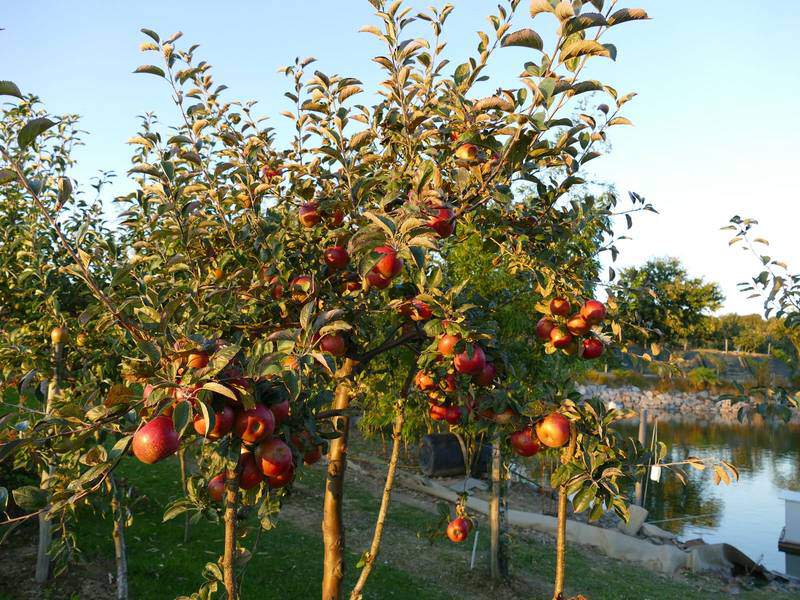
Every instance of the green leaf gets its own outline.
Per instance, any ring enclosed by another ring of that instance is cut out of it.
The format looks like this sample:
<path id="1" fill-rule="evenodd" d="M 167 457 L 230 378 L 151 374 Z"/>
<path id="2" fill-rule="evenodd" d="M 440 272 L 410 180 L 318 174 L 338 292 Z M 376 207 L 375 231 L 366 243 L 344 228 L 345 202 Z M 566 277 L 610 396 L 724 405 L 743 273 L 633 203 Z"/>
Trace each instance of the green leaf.
<path id="1" fill-rule="evenodd" d="M 563 27 L 563 32 L 565 36 L 567 36 L 591 27 L 606 26 L 607 22 L 604 16 L 598 13 L 584 13 L 571 18 L 566 21 Z"/>
<path id="2" fill-rule="evenodd" d="M 13 170 L 9 169 L 0 169 L 0 185 L 16 180 L 16 174 Z"/>
<path id="3" fill-rule="evenodd" d="M 649 17 L 644 9 L 634 8 L 626 8 L 614 12 L 608 19 L 608 25 L 614 25 L 625 22 L 635 20 L 647 20 Z"/>
<path id="4" fill-rule="evenodd" d="M 504 47 L 513 46 L 518 46 L 532 48 L 538 50 L 543 50 L 543 42 L 541 37 L 533 29 L 525 28 L 509 34 L 503 37 L 501 45 Z"/>
<path id="5" fill-rule="evenodd" d="M 31 143 L 41 134 L 48 129 L 54 126 L 57 123 L 45 117 L 41 117 L 30 120 L 19 132 L 18 137 L 18 144 L 20 148 L 25 148 Z"/>
<path id="6" fill-rule="evenodd" d="M 20 99 L 24 99 L 22 94 L 17 85 L 10 81 L 0 80 L 0 96 L 11 96 L 16 97 Z"/>
<path id="7" fill-rule="evenodd" d="M 592 500 L 595 498 L 597 490 L 596 486 L 592 484 L 581 489 L 573 498 L 572 502 L 575 513 L 579 513 L 585 511 L 589 506 Z"/>
<path id="8" fill-rule="evenodd" d="M 160 38 L 158 34 L 154 31 L 146 28 L 141 28 L 140 31 L 151 38 L 152 39 L 157 43 L 159 43 L 160 42 Z"/>
<path id="9" fill-rule="evenodd" d="M 35 511 L 44 508 L 47 504 L 47 492 L 35 486 L 24 486 L 13 490 L 12 495 L 15 502 L 18 505 L 24 510 L 29 511 Z"/>
<path id="10" fill-rule="evenodd" d="M 8 495 L 8 490 L 4 487 L 0 487 L 0 510 L 4 511 L 7 507 Z"/>
<path id="11" fill-rule="evenodd" d="M 608 48 L 596 41 L 590 40 L 574 39 L 563 45 L 561 51 L 561 60 L 564 61 L 583 56 L 598 56 L 611 57 L 611 53 Z"/>
<path id="12" fill-rule="evenodd" d="M 142 73 L 151 74 L 159 76 L 163 78 L 165 77 L 165 72 L 160 68 L 154 65 L 142 65 L 135 70 L 134 73 Z"/>

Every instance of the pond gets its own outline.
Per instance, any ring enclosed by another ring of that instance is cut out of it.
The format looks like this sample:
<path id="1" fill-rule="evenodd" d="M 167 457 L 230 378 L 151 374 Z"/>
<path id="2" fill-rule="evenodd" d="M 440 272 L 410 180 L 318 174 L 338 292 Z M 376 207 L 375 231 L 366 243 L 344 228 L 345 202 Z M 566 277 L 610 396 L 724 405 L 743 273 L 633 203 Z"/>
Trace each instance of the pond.
<path id="1" fill-rule="evenodd" d="M 781 489 L 800 491 L 800 425 L 776 423 L 745 424 L 662 415 L 658 420 L 658 439 L 668 444 L 670 462 L 691 456 L 720 458 L 732 462 L 740 471 L 740 480 L 729 485 L 715 485 L 710 470 L 700 471 L 686 468 L 688 479 L 685 487 L 673 476 L 662 474 L 661 483 L 647 482 L 645 507 L 649 510 L 648 521 L 677 534 L 682 541 L 700 537 L 708 543 L 728 542 L 769 569 L 785 572 L 785 556 L 777 548 L 778 539 L 785 522 L 784 502 L 779 496 Z M 636 437 L 639 423 L 627 422 L 619 427 L 621 433 Z M 649 418 L 648 443 L 653 430 L 653 422 Z M 686 516 L 694 517 L 688 520 L 671 520 Z"/>

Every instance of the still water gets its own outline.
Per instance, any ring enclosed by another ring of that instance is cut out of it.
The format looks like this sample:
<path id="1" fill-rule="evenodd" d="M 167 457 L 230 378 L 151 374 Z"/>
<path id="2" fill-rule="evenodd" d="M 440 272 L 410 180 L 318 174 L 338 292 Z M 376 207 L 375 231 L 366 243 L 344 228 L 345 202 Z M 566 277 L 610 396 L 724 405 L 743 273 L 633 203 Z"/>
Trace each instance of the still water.
<path id="1" fill-rule="evenodd" d="M 669 462 L 683 459 L 689 456 L 720 458 L 732 462 L 740 471 L 740 480 L 729 485 L 714 485 L 711 470 L 699 471 L 687 467 L 687 485 L 683 485 L 673 476 L 663 472 L 659 483 L 648 480 L 645 505 L 649 512 L 648 521 L 677 534 L 682 541 L 700 537 L 708 543 L 726 542 L 738 548 L 754 560 L 763 564 L 769 569 L 785 572 L 785 557 L 777 548 L 778 539 L 785 522 L 784 503 L 779 496 L 781 489 L 800 491 L 800 425 L 781 423 L 742 424 L 671 416 L 658 418 L 657 437 L 669 447 Z M 618 427 L 621 433 L 636 437 L 639 424 L 627 423 Z M 697 516 L 690 520 L 664 521 L 684 516 Z M 648 428 L 648 443 L 653 431 L 652 420 Z"/>

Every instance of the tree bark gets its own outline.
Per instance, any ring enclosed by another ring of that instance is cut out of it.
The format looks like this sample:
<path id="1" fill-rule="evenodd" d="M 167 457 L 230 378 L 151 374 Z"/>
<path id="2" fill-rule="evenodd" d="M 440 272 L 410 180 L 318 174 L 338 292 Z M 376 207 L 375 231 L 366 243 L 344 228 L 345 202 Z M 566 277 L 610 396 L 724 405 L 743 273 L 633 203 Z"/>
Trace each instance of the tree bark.
<path id="1" fill-rule="evenodd" d="M 554 586 L 553 600 L 562 600 L 564 587 L 566 560 L 566 536 L 567 514 L 567 503 L 568 497 L 566 484 L 559 485 L 558 502 L 556 546 L 556 570 Z M 569 445 L 562 454 L 561 461 L 565 464 L 572 460 L 576 446 L 577 434 L 574 424 L 570 424 L 570 438 Z"/>
<path id="2" fill-rule="evenodd" d="M 391 454 L 380 507 L 370 548 L 365 558 L 365 562 L 358 579 L 350 595 L 350 600 L 361 600 L 364 587 L 376 561 L 379 551 L 385 522 L 391 502 L 391 495 L 399 458 L 405 414 L 405 405 L 416 368 L 416 361 L 409 371 L 401 391 L 401 395 L 396 405 L 395 420 L 393 426 Z"/>
<path id="3" fill-rule="evenodd" d="M 239 476 L 241 463 L 237 463 L 237 467 L 233 470 L 226 470 L 225 488 L 226 500 L 224 519 L 225 529 L 223 563 L 223 579 L 226 591 L 227 600 L 237 600 L 238 596 L 237 592 L 235 572 L 236 544 L 236 526 L 239 495 Z"/>
<path id="4" fill-rule="evenodd" d="M 500 445 L 499 440 L 495 439 L 492 444 L 491 489 L 489 508 L 490 542 L 490 572 L 493 580 L 497 580 L 501 578 L 501 558 L 500 519 L 500 507 L 501 485 L 500 478 L 501 462 Z"/>
<path id="5" fill-rule="evenodd" d="M 111 488 L 111 505 L 114 522 L 112 537 L 114 542 L 116 570 L 116 600 L 128 600 L 127 559 L 125 537 L 124 538 L 125 518 L 125 514 L 119 499 L 119 492 L 113 474 L 109 474 L 109 481 Z"/>
<path id="6" fill-rule="evenodd" d="M 323 536 L 324 554 L 322 593 L 323 600 L 340 600 L 345 566 L 344 555 L 345 537 L 342 519 L 342 506 L 349 426 L 349 416 L 340 416 L 333 419 L 334 428 L 341 436 L 332 440 L 329 449 L 323 512 L 322 532 Z M 333 410 L 343 410 L 349 407 L 352 390 L 349 375 L 341 379 L 336 388 L 333 406 Z"/>

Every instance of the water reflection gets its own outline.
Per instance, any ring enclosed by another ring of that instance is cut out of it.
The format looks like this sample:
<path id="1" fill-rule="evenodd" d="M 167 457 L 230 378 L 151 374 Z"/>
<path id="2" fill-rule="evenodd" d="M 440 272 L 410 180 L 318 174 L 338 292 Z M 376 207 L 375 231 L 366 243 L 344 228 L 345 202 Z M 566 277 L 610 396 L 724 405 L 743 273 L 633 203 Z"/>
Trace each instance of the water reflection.
<path id="1" fill-rule="evenodd" d="M 732 544 L 768 568 L 781 571 L 785 569 L 784 555 L 777 550 L 777 540 L 784 523 L 784 502 L 777 496 L 782 488 L 800 492 L 800 425 L 761 421 L 747 424 L 711 419 L 690 418 L 662 414 L 658 420 L 658 438 L 669 446 L 669 461 L 682 460 L 689 456 L 721 458 L 733 463 L 740 471 L 740 481 L 729 486 L 715 486 L 711 472 L 687 469 L 687 485 L 683 485 L 672 476 L 662 477 L 661 483 L 647 482 L 646 508 L 651 512 L 648 521 L 660 521 L 657 525 L 679 535 L 682 540 L 701 537 L 708 543 L 725 542 Z M 631 421 L 618 426 L 621 433 L 636 437 L 639 423 Z M 668 520 L 685 516 L 699 516 L 691 520 Z M 648 429 L 648 443 L 652 432 L 652 421 Z"/>

